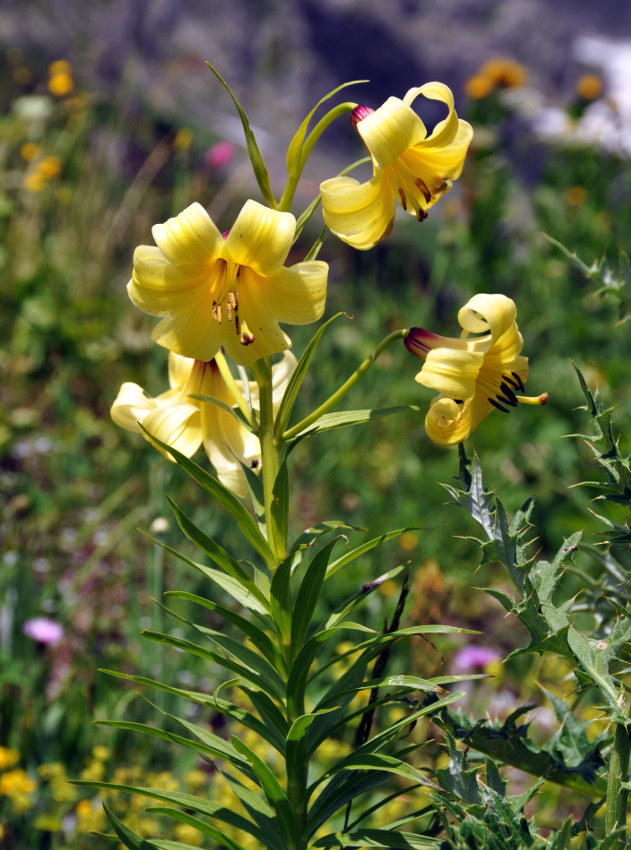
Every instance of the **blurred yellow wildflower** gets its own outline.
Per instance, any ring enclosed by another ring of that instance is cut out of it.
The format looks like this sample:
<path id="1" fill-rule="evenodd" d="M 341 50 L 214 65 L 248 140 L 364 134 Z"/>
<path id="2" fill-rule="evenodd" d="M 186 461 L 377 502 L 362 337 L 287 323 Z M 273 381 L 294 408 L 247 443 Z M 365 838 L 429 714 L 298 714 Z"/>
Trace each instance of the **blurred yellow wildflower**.
<path id="1" fill-rule="evenodd" d="M 465 93 L 471 100 L 479 100 L 484 98 L 491 94 L 494 89 L 494 82 L 488 77 L 478 73 L 469 78 L 465 81 L 464 88 Z"/>
<path id="2" fill-rule="evenodd" d="M 63 97 L 71 92 L 74 87 L 74 83 L 72 75 L 72 65 L 66 60 L 57 60 L 49 65 L 49 75 L 48 88 L 51 94 L 57 97 Z"/>
<path id="3" fill-rule="evenodd" d="M 173 141 L 173 149 L 178 152 L 185 152 L 189 150 L 193 139 L 193 133 L 189 128 L 183 127 L 178 130 Z"/>
<path id="4" fill-rule="evenodd" d="M 589 73 L 581 76 L 576 83 L 576 91 L 579 97 L 584 100 L 589 101 L 597 99 L 603 93 L 603 82 L 601 78 L 594 74 Z"/>
<path id="5" fill-rule="evenodd" d="M 20 755 L 19 750 L 10 748 L 0 747 L 0 771 L 1 771 L 14 766 L 19 761 Z"/>
<path id="6" fill-rule="evenodd" d="M 38 156 L 40 152 L 40 147 L 37 143 L 29 141 L 21 145 L 20 150 L 20 154 L 23 159 L 28 162 L 34 161 Z"/>
<path id="7" fill-rule="evenodd" d="M 10 799 L 16 811 L 23 813 L 29 810 L 34 804 L 34 800 L 30 795 L 36 791 L 37 787 L 37 783 L 21 768 L 15 768 L 0 775 L 0 796 L 5 796 Z"/>
<path id="8" fill-rule="evenodd" d="M 451 90 L 442 83 L 432 82 L 409 90 L 402 100 L 392 96 L 376 111 L 364 106 L 356 106 L 352 114 L 352 121 L 371 157 L 373 168 L 373 177 L 364 184 L 349 176 L 340 176 L 324 181 L 320 186 L 324 219 L 330 230 L 341 239 L 359 250 L 370 249 L 390 233 L 393 225 L 396 202 L 407 212 L 421 221 L 427 216 L 427 211 L 451 186 L 453 180 L 460 176 L 473 131 L 466 121 L 458 119 Z M 448 115 L 437 124 L 429 137 L 424 123 L 411 107 L 419 95 L 444 103 L 448 109 Z"/>
<path id="9" fill-rule="evenodd" d="M 83 799 L 77 803 L 75 811 L 77 818 L 77 831 L 80 833 L 85 833 L 102 830 L 105 825 L 105 814 L 99 799 Z"/>
<path id="10" fill-rule="evenodd" d="M 204 841 L 203 835 L 194 827 L 188 824 L 181 823 L 175 826 L 174 833 L 177 840 L 186 844 L 194 846 L 201 846 Z"/>
<path id="11" fill-rule="evenodd" d="M 528 359 L 520 354 L 524 341 L 516 323 L 516 306 L 510 298 L 500 294 L 476 294 L 459 310 L 458 321 L 463 329 L 462 338 L 445 338 L 420 328 L 412 328 L 404 342 L 408 350 L 425 361 L 421 370 L 416 376 L 416 381 L 427 387 L 438 390 L 441 394 L 432 401 L 425 422 L 428 435 L 435 443 L 446 446 L 461 443 L 494 408 L 506 413 L 520 402 L 541 405 L 547 402 L 547 393 L 537 397 L 516 396 L 516 391 L 522 391 L 528 374 Z M 468 339 L 470 333 L 481 335 Z"/>
<path id="12" fill-rule="evenodd" d="M 38 170 L 36 170 L 26 174 L 23 181 L 23 185 L 26 190 L 34 194 L 40 192 L 45 188 L 46 180 Z"/>
<path id="13" fill-rule="evenodd" d="M 300 262 L 290 267 L 284 266 L 294 237 L 296 222 L 292 214 L 270 209 L 250 199 L 245 204 L 231 230 L 223 236 L 200 204 L 194 203 L 177 216 L 153 227 L 152 232 L 158 247 L 140 246 L 135 250 L 132 280 L 128 283 L 128 293 L 133 303 L 146 313 L 165 317 L 154 330 L 152 337 L 157 343 L 183 356 L 210 362 L 221 346 L 236 363 L 248 363 L 291 347 L 291 341 L 277 323 L 306 324 L 321 318 L 325 305 L 328 265 L 319 261 Z"/>
<path id="14" fill-rule="evenodd" d="M 568 205 L 574 207 L 579 207 L 583 205 L 587 199 L 587 192 L 584 187 L 578 185 L 574 185 L 567 188 L 565 192 L 565 198 Z"/>
<path id="15" fill-rule="evenodd" d="M 478 74 L 487 78 L 497 87 L 501 87 L 510 88 L 524 86 L 528 79 L 528 73 L 524 66 L 512 59 L 503 57 L 494 57 L 483 64 L 479 70 Z"/>
<path id="16" fill-rule="evenodd" d="M 41 160 L 38 166 L 38 169 L 41 175 L 47 180 L 53 179 L 60 174 L 62 167 L 62 162 L 57 156 L 48 156 Z"/>

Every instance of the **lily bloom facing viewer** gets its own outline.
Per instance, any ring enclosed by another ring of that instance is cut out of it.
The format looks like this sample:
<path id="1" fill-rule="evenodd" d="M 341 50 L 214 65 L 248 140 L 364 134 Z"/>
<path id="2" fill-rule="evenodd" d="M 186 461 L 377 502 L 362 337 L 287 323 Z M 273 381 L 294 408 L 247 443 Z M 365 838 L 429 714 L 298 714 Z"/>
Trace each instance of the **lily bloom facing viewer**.
<path id="1" fill-rule="evenodd" d="M 391 232 L 395 213 L 395 200 L 406 211 L 421 221 L 427 216 L 427 210 L 452 186 L 452 181 L 460 176 L 473 131 L 469 123 L 458 118 L 454 108 L 453 94 L 447 86 L 437 81 L 409 90 L 402 100 L 391 96 L 377 111 L 363 105 L 354 108 L 351 119 L 372 159 L 373 177 L 363 184 L 348 176 L 340 176 L 326 180 L 320 186 L 325 223 L 338 237 L 357 249 L 364 250 L 371 248 Z M 438 123 L 429 137 L 423 122 L 412 108 L 412 103 L 420 95 L 443 102 L 448 108 L 448 116 Z"/>
<path id="2" fill-rule="evenodd" d="M 200 203 L 194 203 L 178 215 L 151 228 L 157 247 L 142 245 L 135 249 L 132 279 L 127 286 L 132 303 L 148 314 L 165 317 L 155 328 L 151 339 L 179 355 L 209 362 L 221 347 L 236 363 L 245 364 L 289 348 L 292 342 L 277 323 L 306 324 L 321 318 L 325 306 L 328 266 L 322 261 L 299 262 L 289 267 L 284 266 L 295 234 L 296 220 L 291 213 L 270 209 L 252 200 L 247 200 L 230 231 L 223 236 Z"/>
<path id="3" fill-rule="evenodd" d="M 142 433 L 148 441 L 152 435 L 190 458 L 202 444 L 222 484 L 241 497 L 247 496 L 247 483 L 241 464 L 259 471 L 261 463 L 261 451 L 258 437 L 247 429 L 234 415 L 214 403 L 192 398 L 192 394 L 210 396 L 231 407 L 245 405 L 243 396 L 236 400 L 234 393 L 241 393 L 237 382 L 231 387 L 226 383 L 215 360 L 205 362 L 182 357 L 171 351 L 168 364 L 170 389 L 156 397 L 149 397 L 138 384 L 127 382 L 123 384 L 111 408 L 111 417 L 117 425 L 133 432 Z M 291 352 L 285 352 L 282 359 L 272 367 L 273 405 L 278 406 L 296 365 L 296 359 Z M 258 386 L 252 381 L 249 388 L 252 405 L 258 406 Z"/>
<path id="4" fill-rule="evenodd" d="M 448 446 L 462 442 L 494 408 L 507 413 L 519 403 L 542 405 L 548 401 L 547 392 L 537 397 L 526 397 L 515 394 L 523 391 L 528 372 L 528 359 L 520 354 L 524 341 L 516 322 L 516 307 L 512 299 L 500 294 L 476 294 L 458 312 L 458 321 L 463 329 L 461 338 L 442 337 L 420 328 L 412 328 L 405 340 L 406 348 L 425 362 L 415 379 L 424 386 L 438 390 L 441 394 L 432 401 L 424 423 L 430 439 L 438 444 Z M 469 338 L 470 333 L 483 335 Z"/>

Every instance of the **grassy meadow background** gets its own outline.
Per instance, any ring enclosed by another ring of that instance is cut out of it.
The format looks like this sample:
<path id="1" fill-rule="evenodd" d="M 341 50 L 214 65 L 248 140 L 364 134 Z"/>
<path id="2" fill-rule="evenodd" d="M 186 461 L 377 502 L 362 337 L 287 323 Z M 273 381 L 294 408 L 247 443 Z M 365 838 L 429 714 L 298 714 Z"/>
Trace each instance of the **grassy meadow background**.
<path id="1" fill-rule="evenodd" d="M 170 587 L 195 591 L 199 579 L 136 531 L 143 528 L 175 548 L 188 549 L 165 503 L 165 491 L 196 512 L 196 521 L 238 555 L 239 538 L 217 507 L 197 505 L 184 476 L 139 437 L 115 428 L 108 411 L 122 381 L 136 380 L 153 396 L 166 389 L 166 353 L 149 344 L 153 321 L 132 307 L 125 292 L 135 245 L 151 242 L 150 227 L 196 200 L 206 205 L 223 231 L 253 189 L 243 146 L 199 116 L 127 97 L 125 86 L 98 89 L 61 53 L 48 60 L 15 46 L 0 55 L 0 375 L 0 833 L 8 850 L 80 850 L 108 846 L 87 833 L 104 828 L 99 793 L 69 785 L 67 777 L 189 788 L 208 787 L 215 800 L 225 792 L 209 768 L 164 743 L 93 726 L 94 719 L 151 719 L 154 709 L 126 683 L 98 672 L 100 667 L 151 676 L 213 692 L 216 672 L 201 663 L 182 669 L 177 654 L 141 640 L 141 629 L 161 627 L 163 612 L 150 601 Z M 595 545 L 604 526 L 590 513 L 595 490 L 572 485 L 598 477 L 589 448 L 575 434 L 585 433 L 589 421 L 571 359 L 615 411 L 623 447 L 628 446 L 631 417 L 629 328 L 617 294 L 603 294 L 543 235 L 547 233 L 590 264 L 605 256 L 616 277 L 620 250 L 631 248 L 631 168 L 624 152 L 607 150 L 577 132 L 543 138 L 519 107 L 519 92 L 532 97 L 534 68 L 508 62 L 453 83 L 458 113 L 474 123 L 475 139 L 461 180 L 423 223 L 398 218 L 393 235 L 370 253 L 355 253 L 329 235 L 319 256 L 331 263 L 327 316 L 344 311 L 325 335 L 298 405 L 304 414 L 328 396 L 390 330 L 413 324 L 456 336 L 458 308 L 475 292 L 501 292 L 514 298 L 531 368 L 527 388 L 530 394 L 550 393 L 549 405 L 489 416 L 470 441 L 482 460 L 487 480 L 511 512 L 535 494 L 534 533 L 544 554 L 580 528 Z M 406 415 L 304 441 L 293 454 L 294 531 L 336 517 L 374 534 L 404 525 L 416 528 L 338 576 L 342 596 L 400 563 L 409 563 L 412 591 L 407 622 L 447 622 L 481 631 L 470 643 L 488 650 L 484 662 L 463 655 L 463 640 L 421 647 L 392 661 L 395 668 L 430 676 L 446 670 L 492 670 L 494 678 L 472 687 L 466 707 L 474 714 L 502 717 L 516 705 L 541 700 L 540 683 L 565 696 L 562 667 L 544 669 L 527 655 L 501 666 L 492 663 L 527 640 L 496 602 L 471 588 L 503 585 L 491 568 L 476 572 L 480 553 L 465 536 L 475 532 L 439 485 L 457 475 L 458 453 L 431 445 L 424 433 L 423 415 Z M 432 394 L 413 381 L 420 364 L 401 347 L 391 348 L 346 399 L 348 408 L 427 404 Z M 592 104 L 608 99 L 607 81 L 576 65 L 557 107 L 575 129 Z M 316 160 L 296 213 L 317 193 L 317 181 L 337 172 L 354 142 L 350 127 L 339 127 Z M 123 794 L 108 798 L 140 833 L 152 831 L 151 817 Z M 373 626 L 390 614 L 396 589 L 387 582 L 364 615 Z M 208 70 L 203 117 L 216 108 L 226 115 L 231 106 Z M 49 643 L 24 632 L 25 623 L 44 616 L 64 629 Z M 366 87 L 351 90 L 349 98 L 377 106 L 381 95 Z M 289 329 L 298 356 L 314 328 Z M 546 798 L 550 811 L 574 803 L 551 787 Z M 576 561 L 587 574 L 597 575 L 598 563 L 584 551 Z M 423 752 L 429 763 L 442 759 L 440 743 L 428 743 Z M 311 244 L 306 234 L 292 254 L 298 262 Z M 537 720 L 544 735 L 550 720 L 543 708 Z M 168 90 L 172 67 L 164 66 L 161 85 Z M 181 824 L 172 837 L 194 842 Z M 582 578 L 568 574 L 569 586 L 580 592 Z M 414 733 L 432 739 L 436 732 L 426 725 Z M 397 95 L 424 81 L 410 77 Z M 290 134 L 305 115 L 295 108 Z M 213 715 L 206 720 L 215 731 L 225 731 Z M 309 236 L 319 233 L 319 213 Z"/>

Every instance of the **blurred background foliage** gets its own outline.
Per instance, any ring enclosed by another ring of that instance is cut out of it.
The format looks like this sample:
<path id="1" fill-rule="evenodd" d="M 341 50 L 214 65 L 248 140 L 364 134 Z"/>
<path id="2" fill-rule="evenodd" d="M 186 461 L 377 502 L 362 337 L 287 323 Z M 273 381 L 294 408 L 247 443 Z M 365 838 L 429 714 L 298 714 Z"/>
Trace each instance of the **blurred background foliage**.
<path id="1" fill-rule="evenodd" d="M 121 383 L 133 379 L 154 395 L 166 388 L 166 353 L 149 344 L 153 321 L 133 308 L 124 294 L 135 245 L 151 242 L 150 227 L 199 199 L 225 230 L 251 190 L 247 159 L 229 121 L 210 123 L 205 116 L 231 107 L 208 71 L 202 111 L 173 108 L 173 94 L 145 99 L 130 95 L 122 53 L 110 59 L 119 71 L 100 87 L 65 58 L 8 46 L 0 58 L 2 117 L 0 121 L 0 502 L 0 832 L 10 850 L 100 846 L 85 833 L 102 827 L 98 796 L 66 784 L 66 776 L 191 788 L 217 781 L 207 769 L 158 743 L 92 728 L 94 718 L 146 718 L 150 709 L 129 687 L 96 671 L 100 668 L 120 669 L 212 691 L 214 672 L 201 665 L 182 671 L 177 656 L 141 641 L 141 628 L 160 628 L 164 614 L 149 602 L 166 588 L 196 589 L 197 579 L 135 530 L 139 527 L 186 552 L 186 544 L 168 513 L 164 491 L 192 509 L 196 497 L 180 473 L 140 438 L 116 429 L 107 413 Z M 625 435 L 630 417 L 628 324 L 620 323 L 619 296 L 601 294 L 543 234 L 549 234 L 589 264 L 603 257 L 616 269 L 619 249 L 629 248 L 631 171 L 625 155 L 581 138 L 541 136 L 519 105 L 532 96 L 532 68 L 504 59 L 452 79 L 459 113 L 473 122 L 477 135 L 462 178 L 422 225 L 402 217 L 390 238 L 367 254 L 352 251 L 329 235 L 320 256 L 331 265 L 327 315 L 344 311 L 324 336 L 299 402 L 298 416 L 324 400 L 390 330 L 415 324 L 456 336 L 458 308 L 476 291 L 502 292 L 514 298 L 531 368 L 527 390 L 550 393 L 549 406 L 491 415 L 470 440 L 506 507 L 514 511 L 534 492 L 536 532 L 543 555 L 579 528 L 595 543 L 602 528 L 589 511 L 594 492 L 574 485 L 595 477 L 589 449 L 577 437 L 588 423 L 571 359 L 616 410 L 615 425 Z M 486 650 L 477 660 L 457 661 L 466 647 L 454 642 L 396 658 L 394 664 L 422 675 L 490 669 L 496 678 L 471 688 L 467 710 L 504 716 L 515 704 L 541 699 L 537 682 L 565 697 L 563 669 L 545 669 L 527 656 L 500 667 L 497 660 L 526 640 L 497 604 L 470 588 L 498 583 L 491 570 L 476 572 L 479 556 L 440 485 L 457 473 L 457 452 L 434 447 L 425 436 L 422 415 L 405 415 L 303 441 L 293 456 L 294 530 L 334 517 L 374 533 L 408 525 L 412 530 L 338 576 L 344 596 L 399 563 L 409 563 L 413 591 L 406 615 L 411 622 L 448 622 L 482 631 L 472 643 Z M 402 347 L 389 349 L 347 399 L 348 408 L 428 403 L 431 394 L 413 381 L 420 366 Z M 307 204 L 321 180 L 339 169 L 354 140 L 349 128 L 339 128 L 316 158 L 299 203 Z M 576 69 L 577 88 L 567 89 L 560 108 L 575 128 L 591 104 L 609 97 L 601 77 L 586 81 Z M 214 507 L 195 507 L 198 523 L 237 553 L 240 539 Z M 372 625 L 381 623 L 396 601 L 396 588 L 388 581 L 365 612 Z M 31 636 L 24 624 L 42 616 L 64 628 L 61 637 Z M 300 260 L 320 229 L 319 215 L 292 254 Z M 550 812 L 573 803 L 551 788 L 545 801 Z M 289 329 L 299 355 L 313 328 Z M 279 151 L 305 113 L 284 101 L 292 122 Z M 441 748 L 427 744 L 427 763 L 441 763 Z M 165 67 L 158 84 L 167 92 L 174 67 Z M 119 815 L 134 805 L 122 796 L 113 802 Z M 437 730 L 420 724 L 414 735 L 434 738 Z M 131 827 L 151 832 L 140 810 Z M 402 89 L 421 82 L 408 67 Z M 588 555 L 578 555 L 584 570 L 596 570 Z M 277 194 L 279 156 L 271 155 Z M 544 733 L 549 719 L 544 708 L 538 718 Z M 193 841 L 180 826 L 173 837 Z M 369 94 L 378 103 L 382 93 L 378 85 Z M 598 509 L 617 519 L 614 508 Z"/>

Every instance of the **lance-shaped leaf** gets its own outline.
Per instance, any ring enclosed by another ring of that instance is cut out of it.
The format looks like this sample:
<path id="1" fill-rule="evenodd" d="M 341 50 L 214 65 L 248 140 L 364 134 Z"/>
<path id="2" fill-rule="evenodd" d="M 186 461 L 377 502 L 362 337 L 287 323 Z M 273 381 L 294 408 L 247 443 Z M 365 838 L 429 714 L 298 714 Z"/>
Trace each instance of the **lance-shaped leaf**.
<path id="1" fill-rule="evenodd" d="M 287 797 L 276 777 L 269 767 L 256 754 L 239 739 L 233 736 L 232 741 L 234 748 L 248 760 L 269 804 L 275 812 L 280 830 L 286 843 L 291 847 L 296 840 L 293 814 L 291 806 Z"/>
<path id="2" fill-rule="evenodd" d="M 168 645 L 185 652 L 207 659 L 228 670 L 278 699 L 282 700 L 284 696 L 284 684 L 282 680 L 270 665 L 266 665 L 261 658 L 253 653 L 247 656 L 249 664 L 240 663 L 227 655 L 220 654 L 187 640 L 170 635 L 151 631 L 143 631 L 142 635 L 151 640 Z M 230 652 L 239 651 L 242 658 L 247 651 L 241 644 L 217 633 L 212 639 L 219 647 L 221 640 L 230 645 Z"/>
<path id="3" fill-rule="evenodd" d="M 337 625 L 345 620 L 345 619 L 355 607 L 366 599 L 385 582 L 394 578 L 401 573 L 404 567 L 400 565 L 387 572 L 373 581 L 363 584 L 360 588 L 350 599 L 346 600 L 336 609 L 330 615 L 325 625 L 325 629 Z"/>
<path id="4" fill-rule="evenodd" d="M 137 796 L 160 800 L 222 821 L 237 829 L 249 831 L 253 824 L 246 818 L 230 809 L 193 795 L 178 791 L 170 790 L 166 791 L 161 789 L 147 787 L 87 780 L 73 780 L 74 785 L 98 788 L 108 791 L 118 791 Z"/>
<path id="5" fill-rule="evenodd" d="M 130 850 L 157 850 L 157 846 L 145 839 L 139 836 L 126 826 L 104 803 L 103 807 L 107 817 L 115 831 L 122 844 Z"/>
<path id="6" fill-rule="evenodd" d="M 301 582 L 292 613 L 291 634 L 291 643 L 295 653 L 299 651 L 303 644 L 320 596 L 331 552 L 338 540 L 334 539 L 324 546 L 312 559 Z"/>
<path id="7" fill-rule="evenodd" d="M 122 673 L 101 668 L 99 672 L 169 693 L 212 708 L 218 712 L 247 727 L 259 735 L 280 752 L 284 751 L 284 737 L 278 734 L 274 726 L 263 723 L 255 716 L 240 706 L 219 698 L 216 694 L 207 694 L 171 686 L 146 677 Z M 233 684 L 239 680 L 234 680 L 229 684 Z"/>
<path id="8" fill-rule="evenodd" d="M 231 850 L 245 850 L 244 846 L 228 836 L 224 832 L 192 815 L 178 810 L 171 807 L 151 807 L 146 810 L 151 814 L 159 814 L 173 819 L 177 821 L 188 825 L 194 828 L 199 832 L 211 838 L 220 845 Z M 243 827 L 252 836 L 252 829 Z"/>
<path id="9" fill-rule="evenodd" d="M 389 830 L 371 829 L 360 829 L 349 833 L 336 832 L 318 839 L 314 841 L 314 846 L 325 848 L 365 847 L 386 848 L 386 850 L 426 850 L 430 848 L 437 850 L 439 845 L 436 839 L 424 837 L 413 833 L 401 832 L 393 832 Z"/>
<path id="10" fill-rule="evenodd" d="M 202 564 L 193 561 L 177 550 L 145 534 L 165 551 L 166 551 L 193 568 L 209 579 L 223 591 L 229 594 L 241 605 L 250 611 L 264 623 L 267 628 L 272 622 L 268 613 L 269 607 L 264 594 L 257 586 L 257 594 L 250 593 L 239 580 L 232 577 L 229 573 L 214 569 Z"/>
<path id="11" fill-rule="evenodd" d="M 386 408 L 363 409 L 342 411 L 323 414 L 299 433 L 297 437 L 315 434 L 339 428 L 353 426 L 366 423 L 374 420 L 394 415 L 403 412 L 421 412 L 422 408 L 416 405 L 400 405 Z"/>
<path id="12" fill-rule="evenodd" d="M 349 802 L 382 785 L 390 779 L 390 775 L 386 772 L 373 771 L 366 773 L 341 771 L 331 778 L 315 800 L 308 813 L 307 832 L 310 837 L 337 811 Z"/>
<path id="13" fill-rule="evenodd" d="M 206 62 L 209 68 L 228 92 L 238 112 L 243 128 L 249 156 L 256 179 L 265 202 L 274 209 L 276 208 L 276 200 L 270 188 L 269 175 L 248 119 L 247 115 L 226 81 L 210 63 Z"/>
<path id="14" fill-rule="evenodd" d="M 333 575 L 340 569 L 350 563 L 358 557 L 387 541 L 400 536 L 406 532 L 411 531 L 418 531 L 419 529 L 415 527 L 408 527 L 390 531 L 363 543 L 359 546 L 347 552 L 334 561 L 328 566 L 326 574 L 326 580 Z M 364 586 L 368 589 L 372 589 L 385 579 L 385 575 Z"/>
<path id="15" fill-rule="evenodd" d="M 214 497 L 226 510 L 236 522 L 248 541 L 268 565 L 274 564 L 274 558 L 267 542 L 255 522 L 239 499 L 217 479 L 193 461 L 168 444 L 162 442 L 143 429 L 150 441 L 155 443 L 174 458 L 178 465 L 182 467 L 192 479 L 196 481 L 203 489 Z"/>
<path id="16" fill-rule="evenodd" d="M 301 385 L 321 337 L 331 323 L 343 314 L 337 313 L 319 327 L 306 348 L 295 369 L 289 381 L 276 416 L 275 427 L 275 436 L 278 440 L 286 429 Z"/>
<path id="17" fill-rule="evenodd" d="M 263 795 L 249 788 L 226 770 L 222 770 L 221 775 L 249 816 L 256 823 L 261 836 L 259 840 L 262 846 L 269 847 L 280 850 L 286 850 L 287 844 L 281 833 L 278 822 L 273 810 Z"/>
<path id="18" fill-rule="evenodd" d="M 264 658 L 268 659 L 277 670 L 282 666 L 282 660 L 275 644 L 266 633 L 250 620 L 204 597 L 184 591 L 166 591 L 165 596 L 183 599 L 192 602 L 217 614 L 240 630 L 257 648 Z"/>

